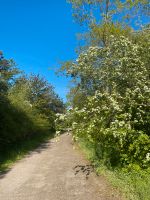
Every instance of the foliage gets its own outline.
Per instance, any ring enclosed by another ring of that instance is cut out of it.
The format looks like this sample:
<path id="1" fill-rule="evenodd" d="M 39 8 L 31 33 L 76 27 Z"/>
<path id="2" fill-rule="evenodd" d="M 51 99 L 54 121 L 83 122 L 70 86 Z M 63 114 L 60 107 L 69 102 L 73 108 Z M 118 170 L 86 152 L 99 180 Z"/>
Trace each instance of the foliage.
<path id="1" fill-rule="evenodd" d="M 42 112 L 46 114 L 47 111 L 50 110 L 55 113 L 62 113 L 64 110 L 64 106 L 62 101 L 56 93 L 55 94 L 54 88 L 48 81 L 43 78 L 45 77 L 40 77 L 40 75 L 34 75 L 32 74 L 31 76 L 24 78 L 24 82 L 26 79 L 26 83 L 27 83 L 30 90 L 29 95 L 30 102 L 31 104 Z"/>
<path id="2" fill-rule="evenodd" d="M 79 49 L 79 52 L 84 50 L 86 46 L 94 45 L 107 46 L 109 42 L 110 35 L 115 35 L 116 37 L 122 35 L 131 37 L 131 34 L 135 28 L 136 30 L 141 30 L 144 25 L 149 23 L 150 4 L 148 0 L 138 0 L 134 1 L 124 0 L 125 1 L 119 0 L 114 0 L 116 1 L 108 0 L 68 0 L 72 5 L 73 12 L 73 16 L 76 21 L 85 28 L 85 33 L 79 34 L 79 38 L 83 40 Z M 148 20 L 142 20 L 146 18 Z"/>
<path id="3" fill-rule="evenodd" d="M 121 192 L 124 198 L 130 200 L 149 200 L 150 194 L 150 189 L 149 191 L 150 183 L 149 181 L 150 177 L 150 168 L 146 169 L 140 169 L 139 165 L 134 164 L 127 166 L 129 167 L 123 168 L 117 168 L 113 169 L 109 168 L 109 170 L 103 162 L 98 162 L 98 159 L 96 154 L 95 153 L 95 148 L 94 144 L 85 138 L 81 139 L 81 137 L 78 141 L 79 146 L 83 151 L 84 152 L 86 157 L 90 160 L 95 168 L 97 174 L 99 175 L 103 174 L 107 179 L 113 186 L 113 187 L 118 188 Z"/>
<path id="4" fill-rule="evenodd" d="M 6 93 L 9 87 L 13 81 L 15 77 L 19 72 L 18 68 L 16 68 L 14 61 L 12 59 L 8 60 L 4 58 L 2 51 L 0 51 L 0 95 L 4 95 L 4 93 Z"/>
<path id="5" fill-rule="evenodd" d="M 33 74 L 28 77 L 27 76 L 23 76 L 16 80 L 14 87 L 12 87 L 9 93 L 9 97 L 13 100 L 11 101 L 19 101 L 15 103 L 20 104 L 18 103 L 23 101 L 19 100 L 21 99 L 16 100 L 18 99 L 16 97 L 24 99 L 26 105 L 27 103 L 31 109 L 34 110 L 38 111 L 38 113 L 45 115 L 48 120 L 49 120 L 51 124 L 53 120 L 54 122 L 55 117 L 55 113 L 60 113 L 64 112 L 65 108 L 65 107 L 62 101 L 57 94 L 56 94 L 52 85 L 48 83 L 49 82 L 39 75 L 33 75 Z M 24 95 L 26 96 L 21 96 L 23 95 L 23 91 L 25 92 Z"/>
<path id="6" fill-rule="evenodd" d="M 142 167 L 147 167 L 150 163 L 150 134 L 149 136 L 150 128 L 150 81 L 149 66 L 147 63 L 146 54 L 149 59 L 150 49 L 141 44 L 137 44 L 123 36 L 116 38 L 112 36 L 108 47 L 91 47 L 85 52 L 80 54 L 79 58 L 67 69 L 67 73 L 74 74 L 74 78 L 78 80 L 78 86 L 87 96 L 81 108 L 75 105 L 72 114 L 73 123 L 72 126 L 75 138 L 81 137 L 85 137 L 95 144 L 95 150 L 99 158 L 100 159 L 104 159 L 107 165 L 111 166 L 120 165 L 128 165 L 132 163 L 136 163 Z"/>
<path id="7" fill-rule="evenodd" d="M 21 143 L 23 140 L 31 138 L 39 134 L 44 134 L 55 131 L 55 126 L 54 122 L 56 113 L 64 111 L 64 105 L 63 103 L 55 92 L 53 87 L 43 78 L 38 75 L 34 75 L 28 76 L 20 74 L 18 69 L 14 66 L 14 62 L 4 59 L 1 54 L 0 63 L 1 70 L 0 85 L 0 120 L 0 153 L 5 150 L 9 149 L 10 146 L 15 143 Z"/>
<path id="8" fill-rule="evenodd" d="M 117 17 L 117 21 L 122 21 L 128 23 L 132 21 L 132 24 L 135 18 L 139 19 L 140 16 L 149 16 L 149 1 L 147 0 L 135 0 L 137 1 L 127 0 L 124 1 L 120 0 L 73 0 L 69 0 L 69 1 L 72 5 L 74 18 L 81 24 L 87 25 L 92 24 L 94 23 L 99 24 L 100 21 L 106 21 L 104 22 L 115 20 L 113 19 Z"/>
<path id="9" fill-rule="evenodd" d="M 82 147 L 99 173 L 104 169 L 106 175 L 110 178 L 112 183 L 123 190 L 126 194 L 127 199 L 131 199 L 148 200 L 150 195 L 149 190 L 150 183 L 149 181 L 150 175 L 149 171 L 150 167 L 150 63 L 150 44 L 149 7 L 149 1 L 145 0 L 139 1 L 131 1 L 127 0 L 123 1 L 100 0 L 68 0 L 72 5 L 74 19 L 82 26 L 83 34 L 79 34 L 79 39 L 84 39 L 81 44 L 78 51 L 78 58 L 74 61 L 68 61 L 62 65 L 60 71 L 71 77 L 72 81 L 72 86 L 68 95 L 68 104 L 71 109 L 67 112 L 65 116 L 59 116 L 55 123 L 61 126 L 56 126 L 60 131 L 62 126 L 68 126 L 72 129 L 73 137 Z"/>

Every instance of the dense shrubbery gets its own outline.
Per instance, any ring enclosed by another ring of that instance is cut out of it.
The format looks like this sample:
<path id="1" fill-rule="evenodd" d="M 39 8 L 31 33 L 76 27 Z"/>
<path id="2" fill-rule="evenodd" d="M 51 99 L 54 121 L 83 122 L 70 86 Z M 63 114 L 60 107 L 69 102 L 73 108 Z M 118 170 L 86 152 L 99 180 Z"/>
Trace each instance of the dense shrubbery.
<path id="1" fill-rule="evenodd" d="M 149 199 L 149 179 L 150 175 L 149 171 L 150 161 L 150 41 L 149 8 L 149 4 L 147 0 L 127 1 L 111 1 L 97 0 L 93 1 L 77 0 L 70 0 L 73 10 L 73 17 L 82 25 L 84 32 L 79 35 L 81 40 L 84 39 L 78 50 L 78 59 L 75 61 L 68 61 L 63 64 L 60 70 L 72 79 L 72 83 L 68 97 L 68 104 L 71 109 L 64 115 L 59 116 L 55 123 L 59 123 L 58 129 L 61 130 L 63 126 L 67 125 L 71 128 L 72 126 L 73 137 L 88 156 L 99 174 L 105 168 L 107 177 L 109 173 L 114 184 L 125 191 L 127 199 Z"/>
<path id="2" fill-rule="evenodd" d="M 149 42 L 147 39 L 146 45 L 140 42 L 136 43 L 122 36 L 123 37 L 116 38 L 112 36 L 109 46 L 105 47 L 91 47 L 85 52 L 80 54 L 80 55 L 76 62 L 71 65 L 67 72 L 69 74 L 74 74 L 80 82 L 80 94 L 83 90 L 84 98 L 84 102 L 78 106 L 76 103 L 71 113 L 72 125 L 74 137 L 77 139 L 81 137 L 88 138 L 95 146 L 96 153 L 99 160 L 104 160 L 108 166 L 137 164 L 142 167 L 148 167 L 150 164 L 150 82 L 149 57 L 150 53 Z"/>
<path id="3" fill-rule="evenodd" d="M 53 87 L 43 78 L 38 75 L 32 75 L 28 77 L 24 75 L 19 74 L 19 70 L 15 66 L 13 61 L 4 59 L 1 52 L 0 63 L 0 150 L 8 149 L 6 148 L 13 143 L 19 142 L 37 135 L 42 134 L 47 134 L 47 132 L 55 132 L 55 126 L 54 122 L 56 113 L 64 111 L 64 106 L 62 102 L 59 98 L 55 93 Z"/>

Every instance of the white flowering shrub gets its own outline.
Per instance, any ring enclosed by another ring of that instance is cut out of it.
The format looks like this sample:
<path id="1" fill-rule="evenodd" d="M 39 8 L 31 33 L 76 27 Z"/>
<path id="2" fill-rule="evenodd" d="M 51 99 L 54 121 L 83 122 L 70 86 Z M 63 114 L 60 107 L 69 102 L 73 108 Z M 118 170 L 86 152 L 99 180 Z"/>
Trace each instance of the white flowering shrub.
<path id="1" fill-rule="evenodd" d="M 60 113 L 56 114 L 55 124 L 56 134 L 57 135 L 58 135 L 62 132 L 71 130 L 72 122 L 72 112 L 69 111 L 65 113 Z"/>
<path id="2" fill-rule="evenodd" d="M 145 46 L 140 43 L 136 44 L 124 37 L 116 38 L 112 37 L 109 47 L 100 48 L 98 47 L 91 47 L 85 52 L 81 54 L 68 73 L 75 74 L 80 81 L 83 90 L 87 90 L 88 95 L 88 90 L 92 91 L 88 96 L 82 108 L 75 108 L 72 112 L 72 127 L 74 136 L 77 140 L 79 137 L 85 137 L 95 144 L 95 149 L 98 159 L 104 159 L 109 165 L 115 165 L 119 164 L 123 165 L 135 163 L 143 167 L 149 166 L 150 162 L 150 84 L 150 70 L 148 60 L 150 53 L 150 48 L 149 43 Z"/>

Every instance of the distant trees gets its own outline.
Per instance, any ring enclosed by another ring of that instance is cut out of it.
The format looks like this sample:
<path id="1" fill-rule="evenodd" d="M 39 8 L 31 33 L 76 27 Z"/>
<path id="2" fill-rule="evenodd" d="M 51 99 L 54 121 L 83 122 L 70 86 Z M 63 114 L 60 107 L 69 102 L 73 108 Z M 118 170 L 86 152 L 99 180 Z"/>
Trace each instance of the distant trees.
<path id="1" fill-rule="evenodd" d="M 20 72 L 19 71 L 15 66 L 15 64 L 13 60 L 8 60 L 4 58 L 3 53 L 4 52 L 0 51 L 0 94 L 2 95 L 7 92 L 11 84 L 14 79 L 15 75 L 16 75 Z"/>
<path id="2" fill-rule="evenodd" d="M 51 110 L 52 112 L 57 113 L 57 112 L 60 113 L 64 111 L 64 105 L 62 101 L 56 93 L 55 94 L 54 88 L 45 78 L 40 76 L 39 74 L 37 75 L 31 74 L 33 75 L 27 76 L 22 76 L 16 80 L 15 84 L 12 88 L 12 91 L 9 92 L 13 93 L 14 92 L 13 90 L 15 90 L 20 87 L 25 87 L 28 91 L 28 101 L 32 107 L 34 107 L 45 114 Z"/>
<path id="3" fill-rule="evenodd" d="M 39 75 L 31 75 L 29 76 L 20 74 L 18 69 L 16 68 L 13 60 L 6 60 L 1 51 L 0 56 L 0 145 L 2 149 L 13 142 L 24 140 L 25 138 L 29 138 L 38 134 L 44 134 L 55 130 L 55 126 L 54 122 L 56 113 L 61 113 L 65 111 L 65 107 L 62 101 L 55 92 L 53 86 L 47 82 L 44 78 Z"/>

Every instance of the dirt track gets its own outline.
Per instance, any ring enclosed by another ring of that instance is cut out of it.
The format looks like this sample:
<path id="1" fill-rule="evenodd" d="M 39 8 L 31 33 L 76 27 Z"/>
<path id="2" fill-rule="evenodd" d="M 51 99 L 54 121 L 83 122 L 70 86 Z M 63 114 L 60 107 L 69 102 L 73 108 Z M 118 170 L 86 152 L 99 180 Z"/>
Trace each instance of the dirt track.
<path id="1" fill-rule="evenodd" d="M 121 200 L 117 192 L 112 189 L 108 184 L 104 177 L 97 177 L 93 171 L 92 167 L 89 164 L 81 154 L 81 152 L 73 148 L 71 136 L 67 134 L 63 134 L 65 135 L 61 135 L 60 140 L 56 142 L 56 138 L 51 140 L 40 147 L 20 161 L 15 164 L 8 173 L 0 175 L 0 200 Z"/>

